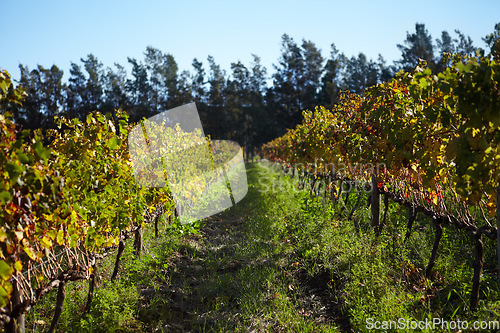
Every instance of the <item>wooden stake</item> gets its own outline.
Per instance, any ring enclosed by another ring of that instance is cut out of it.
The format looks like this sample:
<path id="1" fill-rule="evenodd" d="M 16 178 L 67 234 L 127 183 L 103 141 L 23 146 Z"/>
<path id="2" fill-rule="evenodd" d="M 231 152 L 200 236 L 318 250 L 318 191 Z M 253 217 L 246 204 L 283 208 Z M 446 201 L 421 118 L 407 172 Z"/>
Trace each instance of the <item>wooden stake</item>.
<path id="1" fill-rule="evenodd" d="M 425 274 L 428 279 L 431 275 L 431 272 L 434 265 L 437 257 L 437 253 L 439 248 L 439 244 L 442 237 L 443 231 L 442 224 L 441 226 L 441 221 L 437 219 L 433 219 L 433 222 L 435 225 L 436 230 L 435 235 L 435 240 L 434 242 L 430 260 L 426 268 Z"/>
<path id="2" fill-rule="evenodd" d="M 56 305 L 54 313 L 54 316 L 50 326 L 49 331 L 50 333 L 54 332 L 57 325 L 59 321 L 62 311 L 66 293 L 65 294 L 65 289 L 66 281 L 60 281 L 59 283 L 57 296 L 56 301 Z"/>
<path id="3" fill-rule="evenodd" d="M 497 265 L 497 269 L 499 288 L 500 286 L 500 184 L 497 188 L 496 195 L 496 210 L 497 230 L 497 256 L 498 260 Z"/>
<path id="4" fill-rule="evenodd" d="M 371 226 L 374 227 L 378 228 L 380 224 L 380 192 L 378 186 L 377 178 L 376 173 L 372 174 L 371 189 Z"/>
<path id="5" fill-rule="evenodd" d="M 476 232 L 473 236 L 475 243 L 475 250 L 474 271 L 473 282 L 471 294 L 470 305 L 472 311 L 477 311 L 478 307 L 479 297 L 479 292 L 481 279 L 481 275 L 483 270 L 484 258 L 484 246 L 482 240 L 481 234 Z"/>

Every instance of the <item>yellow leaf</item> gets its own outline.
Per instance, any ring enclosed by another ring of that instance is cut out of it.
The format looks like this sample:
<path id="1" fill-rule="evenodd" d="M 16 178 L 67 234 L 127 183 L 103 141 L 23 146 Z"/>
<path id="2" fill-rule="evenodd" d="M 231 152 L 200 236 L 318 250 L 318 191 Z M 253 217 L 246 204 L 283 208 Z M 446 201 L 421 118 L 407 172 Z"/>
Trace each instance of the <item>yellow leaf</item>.
<path id="1" fill-rule="evenodd" d="M 22 270 L 22 266 L 23 268 L 21 261 L 16 261 L 14 265 L 14 268 L 19 272 L 23 271 Z"/>
<path id="2" fill-rule="evenodd" d="M 48 237 L 44 235 L 40 241 L 43 246 L 48 249 L 52 248 L 53 242 L 52 244 L 52 240 Z"/>
<path id="3" fill-rule="evenodd" d="M 60 245 L 62 245 L 64 242 L 64 232 L 63 230 L 59 230 L 57 233 L 57 235 L 56 242 Z"/>
<path id="4" fill-rule="evenodd" d="M 29 247 L 24 247 L 25 254 L 26 253 L 29 257 L 30 259 L 35 260 L 36 260 L 36 253 L 33 248 Z"/>
<path id="5" fill-rule="evenodd" d="M 51 230 L 47 232 L 47 235 L 51 238 L 49 239 L 53 240 L 55 239 L 57 235 L 57 231 L 55 230 Z"/>

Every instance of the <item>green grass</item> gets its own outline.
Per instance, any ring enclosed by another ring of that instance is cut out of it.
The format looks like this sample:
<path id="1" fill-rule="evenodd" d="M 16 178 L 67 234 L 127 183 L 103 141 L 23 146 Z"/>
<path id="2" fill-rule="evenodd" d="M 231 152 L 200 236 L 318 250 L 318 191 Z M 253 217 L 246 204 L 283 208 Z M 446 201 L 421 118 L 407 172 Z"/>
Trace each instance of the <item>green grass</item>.
<path id="1" fill-rule="evenodd" d="M 156 240 L 149 230 L 145 236 L 147 248 L 143 261 L 134 258 L 129 240 L 118 280 L 113 285 L 109 280 L 113 262 L 112 256 L 103 260 L 99 267 L 100 279 L 91 314 L 81 314 L 86 300 L 87 282 L 68 283 L 66 301 L 58 332 L 250 332 L 308 332 L 367 331 L 368 320 L 396 321 L 400 318 L 417 321 L 435 318 L 469 320 L 497 320 L 500 313 L 499 293 L 496 279 L 492 272 L 496 262 L 495 243 L 485 239 L 485 270 L 481 287 L 480 309 L 476 313 L 468 310 L 472 273 L 473 247 L 466 233 L 446 227 L 444 231 L 432 277 L 426 280 L 424 273 L 434 241 L 434 231 L 429 220 L 419 215 L 409 241 L 404 243 L 407 214 L 396 204 L 390 203 L 387 224 L 377 238 L 369 224 L 370 212 L 366 204 L 368 195 L 363 193 L 359 206 L 350 222 L 346 217 L 354 204 L 357 194 L 351 197 L 346 208 L 322 198 L 311 197 L 307 191 L 298 190 L 294 181 L 261 163 L 247 164 L 249 192 L 241 202 L 226 211 L 205 220 L 198 235 L 191 229 L 172 226 Z M 52 292 L 47 298 L 33 309 L 27 319 L 27 331 L 40 331 L 49 327 L 55 296 Z"/>

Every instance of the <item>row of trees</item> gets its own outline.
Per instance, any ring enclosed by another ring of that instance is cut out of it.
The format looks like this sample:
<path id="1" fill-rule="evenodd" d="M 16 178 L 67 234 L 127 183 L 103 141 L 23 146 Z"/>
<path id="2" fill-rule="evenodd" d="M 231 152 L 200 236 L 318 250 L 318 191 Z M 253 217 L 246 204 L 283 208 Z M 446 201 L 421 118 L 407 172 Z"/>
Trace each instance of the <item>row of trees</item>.
<path id="1" fill-rule="evenodd" d="M 262 65 L 258 56 L 254 55 L 250 66 L 240 62 L 232 63 L 229 74 L 218 65 L 213 57 L 209 56 L 206 63 L 194 58 L 191 71 L 181 71 L 172 55 L 152 47 L 147 47 L 143 59 L 127 58 L 131 71 L 129 75 L 125 66 L 115 63 L 113 67 L 106 67 L 91 53 L 79 63 L 71 63 L 68 81 L 63 80 L 64 72 L 55 65 L 49 68 L 38 65 L 34 70 L 20 64 L 20 82 L 27 90 L 28 96 L 22 107 L 15 109 L 15 120 L 26 128 L 54 128 L 53 116 L 59 114 L 85 119 L 86 115 L 93 110 L 108 112 L 121 108 L 129 113 L 132 122 L 189 102 L 196 102 L 206 134 L 217 139 L 232 139 L 251 149 L 284 133 L 287 128 L 293 128 L 300 122 L 302 110 L 321 105 L 330 108 L 336 103 L 341 90 L 349 90 L 355 93 L 360 93 L 377 82 L 390 80 L 398 70 L 412 70 L 420 59 L 424 59 L 435 73 L 450 65 L 442 52 L 452 52 L 467 55 L 482 51 L 474 46 L 471 38 L 456 30 L 453 36 L 445 30 L 435 42 L 424 25 L 416 23 L 414 33 L 408 33 L 405 41 L 397 47 L 401 50 L 401 59 L 390 65 L 381 56 L 375 61 L 360 52 L 357 56 L 347 57 L 332 44 L 329 56 L 325 58 L 313 42 L 304 40 L 299 44 L 286 34 L 282 36 L 280 57 L 271 75 Z M 491 49 L 500 34 L 500 24 L 497 24 L 493 33 L 482 39 Z M 268 78 L 272 78 L 272 85 L 268 86 Z"/>

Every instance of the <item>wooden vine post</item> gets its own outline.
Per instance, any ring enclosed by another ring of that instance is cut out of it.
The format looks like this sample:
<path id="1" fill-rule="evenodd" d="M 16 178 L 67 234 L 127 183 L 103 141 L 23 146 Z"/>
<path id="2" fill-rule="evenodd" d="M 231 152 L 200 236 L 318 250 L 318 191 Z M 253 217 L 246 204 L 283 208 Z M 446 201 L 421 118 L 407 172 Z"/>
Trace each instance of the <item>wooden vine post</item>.
<path id="1" fill-rule="evenodd" d="M 497 265 L 497 269 L 499 288 L 500 286 L 500 185 L 498 185 L 496 193 L 496 210 L 497 230 L 497 261 L 498 259 Z"/>
<path id="2" fill-rule="evenodd" d="M 378 230 L 380 223 L 380 192 L 378 186 L 377 176 L 375 172 L 372 174 L 371 185 L 371 226 L 377 229 Z"/>
<path id="3" fill-rule="evenodd" d="M 116 258 L 113 272 L 111 278 L 111 282 L 115 282 L 114 281 L 117 276 L 119 268 L 120 260 L 123 252 L 125 248 L 125 242 L 124 237 L 122 234 L 120 237 L 120 241 L 119 241 L 117 254 Z"/>
<path id="4" fill-rule="evenodd" d="M 384 212 L 382 222 L 381 228 L 382 227 L 385 225 L 386 225 L 388 209 L 389 209 L 389 197 L 386 193 L 384 196 Z"/>
<path id="5" fill-rule="evenodd" d="M 56 305 L 54 313 L 54 316 L 52 321 L 48 332 L 52 333 L 53 331 L 54 333 L 58 323 L 63 310 L 63 306 L 65 298 L 66 292 L 65 290 L 66 282 L 63 278 L 59 283 L 58 287 L 58 291 L 56 299 Z"/>
<path id="6" fill-rule="evenodd" d="M 483 272 L 484 256 L 484 245 L 482 241 L 481 233 L 477 232 L 473 232 L 473 238 L 475 245 L 475 259 L 473 264 L 474 268 L 473 282 L 471 294 L 470 305 L 472 311 L 477 311 L 478 307 L 479 297 L 479 292 L 482 270 Z"/>
<path id="7" fill-rule="evenodd" d="M 412 204 L 412 206 L 408 208 L 408 214 L 409 214 L 407 226 L 407 231 L 404 240 L 405 243 L 409 240 L 411 233 L 414 221 L 415 221 L 417 214 L 417 213 L 414 206 Z"/>
<path id="8" fill-rule="evenodd" d="M 431 273 L 432 269 L 435 264 L 437 257 L 437 255 L 441 238 L 442 238 L 443 232 L 441 221 L 439 218 L 433 218 L 433 222 L 435 226 L 436 231 L 435 234 L 435 238 L 431 254 L 431 257 L 425 271 L 425 275 L 428 279 L 431 275 Z"/>
<path id="9" fill-rule="evenodd" d="M 136 257 L 137 255 L 137 258 L 142 259 L 143 236 L 143 230 L 140 224 L 138 224 L 134 232 L 135 236 L 134 242 L 133 246 L 134 248 L 133 252 Z"/>
<path id="10" fill-rule="evenodd" d="M 84 312 L 85 314 L 89 314 L 91 309 L 92 300 L 93 300 L 96 282 L 97 267 L 97 263 L 95 258 L 94 257 L 94 261 L 91 267 L 91 272 L 89 280 L 89 288 L 87 298 L 87 300 Z"/>
<path id="11" fill-rule="evenodd" d="M 17 279 L 13 277 L 12 281 L 12 285 L 11 304 L 10 302 L 11 310 L 10 321 L 5 324 L 4 328 L 4 332 L 11 333 L 25 333 L 25 314 L 23 313 L 22 300 L 23 302 L 22 295 Z"/>

